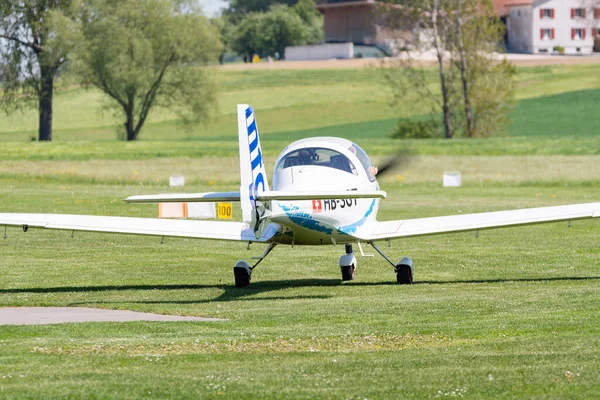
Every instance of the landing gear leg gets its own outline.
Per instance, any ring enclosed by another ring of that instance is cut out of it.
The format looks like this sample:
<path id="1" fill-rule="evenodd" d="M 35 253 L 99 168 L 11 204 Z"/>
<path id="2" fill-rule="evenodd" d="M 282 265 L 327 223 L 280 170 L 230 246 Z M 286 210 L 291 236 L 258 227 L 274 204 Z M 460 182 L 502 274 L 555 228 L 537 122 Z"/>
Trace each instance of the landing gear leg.
<path id="1" fill-rule="evenodd" d="M 357 264 L 357 260 L 353 253 L 352 244 L 345 244 L 345 250 L 346 254 L 345 254 L 340 257 L 339 264 L 341 269 L 342 277 L 342 281 L 349 281 L 354 279 L 355 272 Z"/>
<path id="2" fill-rule="evenodd" d="M 396 264 L 393 263 L 390 258 L 385 255 L 374 242 L 369 242 L 370 245 L 386 260 L 393 266 L 396 274 L 398 284 L 413 284 L 413 274 L 414 268 L 412 260 L 408 257 L 404 257 Z"/>
<path id="3" fill-rule="evenodd" d="M 264 252 L 262 256 L 258 257 L 258 261 L 252 266 L 247 262 L 243 260 L 237 262 L 234 267 L 234 274 L 235 286 L 239 288 L 245 287 L 249 285 L 251 280 L 251 275 L 253 270 L 275 247 L 278 243 L 271 242 Z"/>

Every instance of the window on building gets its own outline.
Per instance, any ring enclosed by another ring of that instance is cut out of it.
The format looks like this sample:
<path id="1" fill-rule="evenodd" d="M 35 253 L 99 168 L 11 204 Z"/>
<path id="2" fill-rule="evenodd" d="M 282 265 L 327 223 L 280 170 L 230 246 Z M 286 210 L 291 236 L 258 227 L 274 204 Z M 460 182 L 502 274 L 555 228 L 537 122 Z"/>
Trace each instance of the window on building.
<path id="1" fill-rule="evenodd" d="M 586 16 L 586 10 L 583 8 L 572 8 L 571 11 L 571 19 L 580 18 L 585 18 Z"/>
<path id="2" fill-rule="evenodd" d="M 586 30 L 583 28 L 574 28 L 571 30 L 571 34 L 572 40 L 584 40 L 586 36 Z"/>
<path id="3" fill-rule="evenodd" d="M 592 37 L 595 38 L 599 36 L 600 36 L 600 29 L 598 28 L 592 28 Z"/>
<path id="4" fill-rule="evenodd" d="M 540 39 L 545 40 L 550 40 L 554 39 L 554 29 L 550 28 L 545 28 L 540 30 Z"/>
<path id="5" fill-rule="evenodd" d="M 594 15 L 594 19 L 600 19 L 600 8 L 594 8 L 593 11 Z"/>
<path id="6" fill-rule="evenodd" d="M 540 18 L 543 19 L 553 19 L 554 17 L 554 9 L 546 8 L 544 9 L 540 9 Z"/>

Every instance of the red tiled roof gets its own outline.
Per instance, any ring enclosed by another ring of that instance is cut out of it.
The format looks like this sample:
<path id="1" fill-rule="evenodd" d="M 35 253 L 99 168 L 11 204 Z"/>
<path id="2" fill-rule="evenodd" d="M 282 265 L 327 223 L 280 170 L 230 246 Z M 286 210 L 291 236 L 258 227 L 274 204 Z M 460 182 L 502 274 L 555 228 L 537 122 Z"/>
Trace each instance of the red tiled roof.
<path id="1" fill-rule="evenodd" d="M 504 16 L 508 15 L 510 7 L 520 5 L 529 5 L 533 4 L 534 0 L 494 0 L 494 9 L 498 16 Z"/>

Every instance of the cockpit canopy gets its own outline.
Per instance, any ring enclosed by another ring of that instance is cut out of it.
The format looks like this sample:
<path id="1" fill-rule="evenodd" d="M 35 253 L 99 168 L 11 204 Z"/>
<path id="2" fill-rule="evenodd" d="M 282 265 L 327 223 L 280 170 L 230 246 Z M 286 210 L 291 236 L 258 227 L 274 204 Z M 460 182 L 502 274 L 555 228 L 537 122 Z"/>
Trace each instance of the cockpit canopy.
<path id="1" fill-rule="evenodd" d="M 275 172 L 288 168 L 296 166 L 317 166 L 337 169 L 354 175 L 358 175 L 357 165 L 362 166 L 371 182 L 375 181 L 375 177 L 372 172 L 372 165 L 368 156 L 361 147 L 354 143 L 350 142 L 348 149 L 352 154 L 356 156 L 356 159 L 352 159 L 342 153 L 330 148 L 318 147 L 305 147 L 290 152 L 281 158 L 275 168 Z M 355 163 L 357 158 L 360 165 Z"/>
<path id="2" fill-rule="evenodd" d="M 280 159 L 274 171 L 279 171 L 283 169 L 295 166 L 316 166 L 332 168 L 336 169 L 356 175 L 358 174 L 356 168 L 350 159 L 344 155 L 332 149 L 315 147 L 307 147 L 289 153 Z"/>

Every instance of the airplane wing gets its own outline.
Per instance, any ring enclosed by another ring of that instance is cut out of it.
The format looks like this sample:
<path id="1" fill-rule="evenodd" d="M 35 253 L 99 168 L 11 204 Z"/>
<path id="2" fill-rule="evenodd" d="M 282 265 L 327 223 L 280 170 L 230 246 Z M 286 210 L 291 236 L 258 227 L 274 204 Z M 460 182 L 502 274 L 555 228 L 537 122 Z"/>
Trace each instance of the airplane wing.
<path id="1" fill-rule="evenodd" d="M 278 225 L 271 224 L 260 239 L 256 239 L 254 231 L 247 224 L 240 222 L 209 221 L 173 220 L 149 218 L 118 217 L 102 216 L 55 214 L 40 214 L 0 213 L 0 226 L 19 226 L 26 230 L 30 228 L 39 228 L 63 230 L 146 235 L 221 240 L 262 242 L 267 241 L 274 236 L 278 229 Z"/>
<path id="2" fill-rule="evenodd" d="M 370 233 L 357 238 L 362 240 L 369 241 L 397 238 L 439 234 L 464 231 L 473 231 L 487 229 L 570 220 L 585 219 L 589 218 L 600 217 L 600 203 L 592 203 L 525 209 L 491 212 L 424 218 L 378 222 Z"/>
<path id="3" fill-rule="evenodd" d="M 257 195 L 257 199 L 261 201 L 280 200 L 308 200 L 331 199 L 377 198 L 386 198 L 386 192 L 382 191 L 352 191 L 313 191 L 315 192 L 263 191 Z M 131 204 L 182 202 L 204 202 L 227 201 L 240 201 L 240 192 L 208 192 L 206 193 L 194 193 L 147 195 L 139 195 L 127 197 L 124 201 Z"/>

